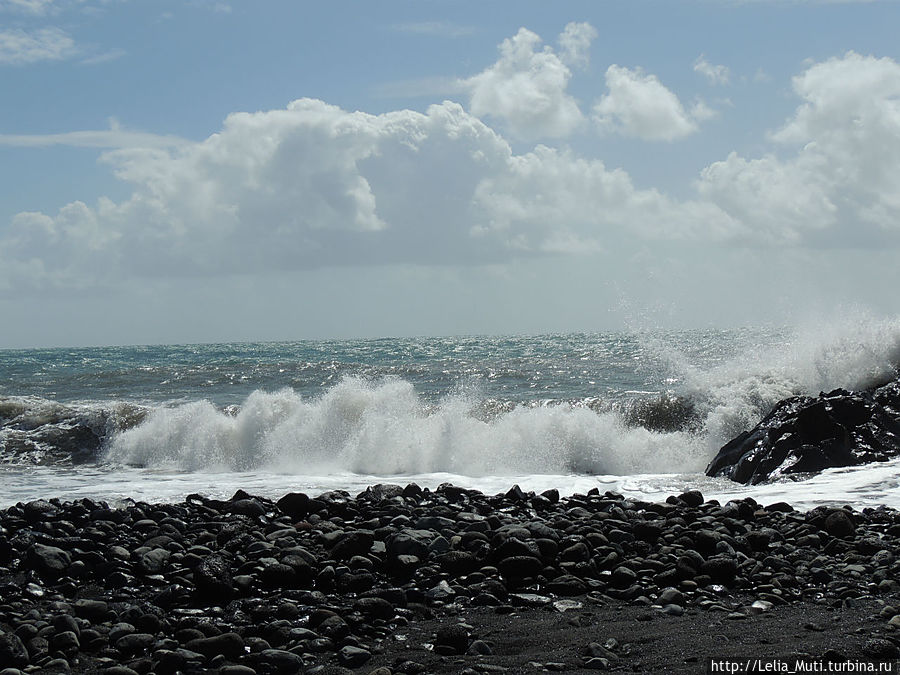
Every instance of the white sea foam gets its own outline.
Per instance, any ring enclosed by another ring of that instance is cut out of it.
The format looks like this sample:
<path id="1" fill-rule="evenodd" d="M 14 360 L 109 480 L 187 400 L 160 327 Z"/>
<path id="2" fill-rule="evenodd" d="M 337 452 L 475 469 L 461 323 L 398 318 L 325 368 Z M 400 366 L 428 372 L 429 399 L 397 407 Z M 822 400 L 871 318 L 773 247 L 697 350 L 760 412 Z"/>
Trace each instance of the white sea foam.
<path id="1" fill-rule="evenodd" d="M 194 471 L 273 469 L 306 474 L 344 471 L 380 475 L 444 472 L 476 476 L 488 475 L 585 473 L 590 474 L 625 474 L 658 470 L 663 466 L 680 466 L 684 470 L 701 470 L 707 459 L 697 449 L 696 437 L 686 432 L 660 433 L 626 426 L 621 416 L 611 412 L 598 414 L 585 408 L 564 404 L 533 407 L 519 406 L 485 421 L 476 414 L 477 401 L 465 395 L 449 396 L 436 405 L 426 405 L 409 382 L 399 379 L 371 381 L 349 376 L 318 398 L 304 399 L 289 389 L 271 393 L 255 391 L 233 416 L 202 402 L 155 410 L 142 425 L 114 437 L 106 458 L 118 463 Z"/>
<path id="2" fill-rule="evenodd" d="M 485 416 L 485 402 L 476 391 L 447 395 L 438 402 L 426 401 L 409 381 L 399 378 L 368 379 L 348 376 L 318 396 L 304 397 L 291 389 L 253 392 L 240 406 L 224 411 L 205 401 L 156 408 L 142 424 L 112 436 L 105 459 L 115 464 L 193 472 L 240 471 L 272 471 L 295 475 L 355 474 L 377 476 L 446 473 L 474 477 L 540 475 L 626 475 L 701 472 L 720 446 L 755 423 L 782 397 L 840 387 L 864 387 L 893 373 L 900 355 L 900 322 L 856 318 L 796 332 L 775 344 L 747 341 L 734 356 L 704 368 L 659 340 L 647 340 L 644 346 L 669 364 L 672 393 L 692 401 L 697 417 L 690 431 L 652 431 L 626 423 L 627 415 L 573 402 L 494 405 L 492 414 Z"/>

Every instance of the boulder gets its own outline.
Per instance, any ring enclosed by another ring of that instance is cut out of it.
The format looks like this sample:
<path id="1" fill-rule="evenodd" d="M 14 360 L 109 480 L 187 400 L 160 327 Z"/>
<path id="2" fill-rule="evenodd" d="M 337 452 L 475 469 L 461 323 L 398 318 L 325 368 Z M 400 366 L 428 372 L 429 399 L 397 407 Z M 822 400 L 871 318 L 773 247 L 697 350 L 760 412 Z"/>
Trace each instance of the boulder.
<path id="1" fill-rule="evenodd" d="M 815 397 L 797 396 L 784 399 L 754 428 L 744 432 L 721 448 L 706 470 L 706 475 L 726 477 L 743 484 L 754 484 L 784 476 L 818 472 L 826 468 L 853 466 L 879 461 L 886 461 L 900 455 L 900 379 L 871 390 L 854 392 L 838 389 Z"/>

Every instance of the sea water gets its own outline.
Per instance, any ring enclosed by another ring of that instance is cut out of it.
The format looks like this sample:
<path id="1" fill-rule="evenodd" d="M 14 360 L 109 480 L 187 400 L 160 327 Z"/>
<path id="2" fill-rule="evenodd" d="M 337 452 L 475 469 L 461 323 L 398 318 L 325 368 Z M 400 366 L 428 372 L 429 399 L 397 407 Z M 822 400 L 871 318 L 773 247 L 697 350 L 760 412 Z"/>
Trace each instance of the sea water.
<path id="1" fill-rule="evenodd" d="M 374 483 L 413 483 L 432 488 L 447 482 L 496 494 L 516 484 L 526 490 L 559 489 L 564 495 L 596 488 L 654 500 L 692 488 L 721 500 L 752 496 L 762 503 L 786 501 L 803 508 L 825 503 L 900 506 L 900 460 L 756 486 L 745 486 L 703 475 L 706 465 L 725 442 L 752 426 L 785 396 L 865 387 L 896 372 L 900 347 L 900 321 L 863 318 L 797 328 L 746 328 L 730 330 L 644 331 L 532 336 L 417 338 L 0 351 L 0 507 L 39 498 L 174 501 L 196 492 L 225 499 L 239 489 L 274 498 L 292 490 L 314 493 L 337 489 L 355 493 Z"/>

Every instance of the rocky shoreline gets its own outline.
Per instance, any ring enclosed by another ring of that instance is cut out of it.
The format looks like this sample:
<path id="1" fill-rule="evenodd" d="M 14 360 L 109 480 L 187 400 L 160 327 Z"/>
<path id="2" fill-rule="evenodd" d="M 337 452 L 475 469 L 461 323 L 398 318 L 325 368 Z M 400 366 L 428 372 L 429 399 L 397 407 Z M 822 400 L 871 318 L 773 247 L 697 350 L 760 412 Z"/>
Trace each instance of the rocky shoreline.
<path id="1" fill-rule="evenodd" d="M 761 505 L 750 499 L 720 504 L 692 491 L 654 504 L 596 491 L 561 499 L 555 489 L 538 495 L 515 488 L 494 497 L 446 484 L 433 491 L 414 486 L 376 485 L 355 497 L 337 491 L 314 497 L 292 492 L 276 502 L 240 492 L 226 502 L 193 495 L 177 504 L 131 503 L 115 508 L 101 502 L 41 500 L 0 510 L 0 675 L 39 672 L 107 673 L 114 675 L 218 672 L 227 675 L 283 673 L 493 673 L 618 671 L 637 672 L 706 672 L 711 657 L 886 661 L 900 659 L 900 512 L 889 509 L 818 508 L 803 514 L 784 503 Z"/>

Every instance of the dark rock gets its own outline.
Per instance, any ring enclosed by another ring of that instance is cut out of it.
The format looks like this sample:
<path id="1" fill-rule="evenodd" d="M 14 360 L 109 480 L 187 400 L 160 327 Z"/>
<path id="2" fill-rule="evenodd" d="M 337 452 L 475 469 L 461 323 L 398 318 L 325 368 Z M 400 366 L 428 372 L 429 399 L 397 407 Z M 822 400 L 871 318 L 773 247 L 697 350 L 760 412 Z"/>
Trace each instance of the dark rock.
<path id="1" fill-rule="evenodd" d="M 53 617 L 51 624 L 58 634 L 67 631 L 79 636 L 81 631 L 80 626 L 73 616 L 67 614 L 63 614 Z"/>
<path id="2" fill-rule="evenodd" d="M 623 566 L 619 566 L 611 573 L 610 582 L 616 587 L 622 589 L 626 588 L 632 585 L 638 577 L 635 572 L 629 568 Z"/>
<path id="3" fill-rule="evenodd" d="M 738 567 L 736 562 L 732 557 L 726 556 L 715 556 L 704 562 L 700 567 L 701 574 L 706 575 L 711 578 L 714 582 L 730 586 L 734 583 Z"/>
<path id="4" fill-rule="evenodd" d="M 357 600 L 354 604 L 354 608 L 367 617 L 385 620 L 389 620 L 394 617 L 395 612 L 394 607 L 385 599 L 377 597 L 365 597 Z"/>
<path id="5" fill-rule="evenodd" d="M 294 519 L 302 519 L 309 513 L 310 499 L 305 493 L 288 493 L 278 500 L 276 504 L 282 512 Z"/>
<path id="6" fill-rule="evenodd" d="M 824 524 L 825 531 L 832 536 L 839 538 L 845 538 L 852 535 L 855 532 L 856 526 L 853 519 L 848 512 L 843 509 L 834 509 L 826 518 Z"/>
<path id="7" fill-rule="evenodd" d="M 66 551 L 57 547 L 36 543 L 29 548 L 27 555 L 28 561 L 38 573 L 51 578 L 55 578 L 63 575 L 71 563 L 71 555 Z"/>
<path id="8" fill-rule="evenodd" d="M 679 495 L 679 499 L 688 506 L 693 507 L 701 506 L 704 502 L 704 498 L 701 492 L 697 490 L 690 490 Z"/>
<path id="9" fill-rule="evenodd" d="M 683 593 L 677 589 L 670 587 L 664 589 L 659 595 L 657 599 L 660 604 L 664 605 L 668 605 L 672 604 L 677 605 L 683 605 L 685 601 L 685 598 Z"/>
<path id="10" fill-rule="evenodd" d="M 436 558 L 442 569 L 453 576 L 460 576 L 468 574 L 478 569 L 481 566 L 475 556 L 466 551 L 452 550 L 440 555 Z"/>
<path id="11" fill-rule="evenodd" d="M 72 631 L 63 631 L 55 634 L 50 641 L 50 648 L 68 655 L 76 653 L 80 647 L 80 643 L 77 634 Z"/>
<path id="12" fill-rule="evenodd" d="M 212 554 L 203 559 L 199 565 L 193 569 L 193 577 L 198 597 L 204 601 L 221 604 L 226 603 L 233 597 L 234 592 L 233 583 L 229 561 L 219 554 Z"/>
<path id="13" fill-rule="evenodd" d="M 436 633 L 435 645 L 436 649 L 438 646 L 448 648 L 448 653 L 455 654 L 462 654 L 466 652 L 469 642 L 469 637 L 466 628 L 458 624 L 453 623 L 441 626 Z"/>
<path id="14" fill-rule="evenodd" d="M 410 556 L 414 556 L 421 560 L 427 560 L 429 553 L 429 546 L 435 537 L 435 533 L 425 530 L 405 529 L 389 537 L 386 543 L 386 551 L 389 556 L 395 558 L 402 555 Z"/>
<path id="15" fill-rule="evenodd" d="M 115 647 L 124 654 L 129 655 L 134 655 L 147 649 L 155 642 L 156 638 L 152 635 L 145 633 L 131 633 L 122 637 L 115 641 Z"/>
<path id="16" fill-rule="evenodd" d="M 290 566 L 276 561 L 266 565 L 259 573 L 259 578 L 264 588 L 274 589 L 291 589 L 300 587 L 300 581 L 294 568 Z"/>
<path id="17" fill-rule="evenodd" d="M 574 596 L 584 594 L 587 590 L 587 586 L 584 581 L 572 575 L 562 575 L 553 579 L 547 583 L 547 590 L 559 596 Z"/>
<path id="18" fill-rule="evenodd" d="M 886 660 L 890 660 L 900 658 L 900 648 L 890 640 L 879 638 L 874 638 L 867 641 L 863 646 L 862 650 L 865 655 L 873 659 Z"/>
<path id="19" fill-rule="evenodd" d="M 28 665 L 30 661 L 28 651 L 19 637 L 15 633 L 0 632 L 0 663 L 17 667 L 24 667 Z"/>
<path id="20" fill-rule="evenodd" d="M 543 569 L 543 563 L 537 558 L 529 556 L 513 556 L 501 560 L 498 564 L 498 568 L 502 575 L 509 578 L 517 579 L 537 576 Z"/>
<path id="21" fill-rule="evenodd" d="M 331 553 L 332 557 L 338 560 L 345 560 L 358 555 L 364 555 L 368 553 L 374 541 L 374 534 L 370 531 L 357 530 L 355 531 L 346 532 L 334 545 L 331 549 Z"/>
<path id="22" fill-rule="evenodd" d="M 783 475 L 821 471 L 825 468 L 851 466 L 890 459 L 900 454 L 900 381 L 895 381 L 873 390 L 850 392 L 839 389 L 816 397 L 798 396 L 782 400 L 754 429 L 744 432 L 721 448 L 706 470 L 707 475 L 727 477 L 742 483 L 757 483 Z"/>
<path id="23" fill-rule="evenodd" d="M 365 649 L 357 647 L 351 645 L 347 645 L 338 650 L 338 660 L 340 664 L 349 668 L 356 668 L 364 664 L 372 658 L 372 653 Z"/>
<path id="24" fill-rule="evenodd" d="M 162 572 L 168 560 L 171 555 L 170 551 L 160 548 L 155 548 L 142 555 L 139 559 L 136 567 L 145 574 L 158 574 Z"/>
<path id="25" fill-rule="evenodd" d="M 548 500 L 552 504 L 557 504 L 560 499 L 560 495 L 558 489 L 549 489 L 541 493 L 541 496 Z"/>
<path id="26" fill-rule="evenodd" d="M 185 646 L 186 649 L 197 652 L 209 658 L 217 655 L 221 655 L 230 660 L 236 659 L 244 653 L 244 641 L 241 636 L 233 632 L 229 632 L 214 636 L 197 639 L 189 641 Z"/>
<path id="27" fill-rule="evenodd" d="M 663 525 L 652 521 L 639 521 L 632 527 L 632 532 L 637 539 L 651 543 L 656 542 L 663 533 Z"/>
<path id="28" fill-rule="evenodd" d="M 86 619 L 94 624 L 106 620 L 109 611 L 109 607 L 106 601 L 89 599 L 79 599 L 72 605 L 76 616 Z"/>
<path id="29" fill-rule="evenodd" d="M 232 502 L 228 507 L 228 511 L 234 514 L 247 516 L 253 518 L 257 518 L 266 514 L 266 510 L 260 501 L 255 498 L 244 498 Z"/>
<path id="30" fill-rule="evenodd" d="M 297 654 L 288 651 L 277 649 L 265 649 L 254 656 L 256 661 L 278 673 L 298 673 L 304 666 L 302 658 Z"/>

